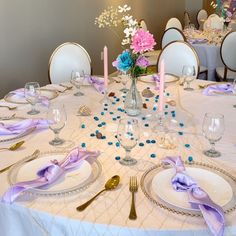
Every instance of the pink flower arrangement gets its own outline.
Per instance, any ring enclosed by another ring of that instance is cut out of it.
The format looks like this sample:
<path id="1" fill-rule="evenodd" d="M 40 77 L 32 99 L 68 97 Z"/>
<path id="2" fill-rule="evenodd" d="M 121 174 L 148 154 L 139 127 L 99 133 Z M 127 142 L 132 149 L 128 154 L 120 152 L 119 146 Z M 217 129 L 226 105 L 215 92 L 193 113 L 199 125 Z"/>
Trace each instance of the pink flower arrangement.
<path id="1" fill-rule="evenodd" d="M 138 29 L 132 39 L 132 42 L 130 48 L 133 49 L 133 53 L 139 53 L 141 54 L 148 51 L 152 51 L 156 43 L 152 34 L 149 33 L 149 32 L 142 29 Z"/>

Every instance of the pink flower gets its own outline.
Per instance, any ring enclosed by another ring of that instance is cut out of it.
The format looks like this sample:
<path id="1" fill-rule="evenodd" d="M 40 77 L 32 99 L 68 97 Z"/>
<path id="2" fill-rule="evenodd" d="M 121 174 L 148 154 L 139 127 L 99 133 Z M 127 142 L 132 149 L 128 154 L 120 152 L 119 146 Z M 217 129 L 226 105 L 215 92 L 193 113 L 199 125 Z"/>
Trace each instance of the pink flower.
<path id="1" fill-rule="evenodd" d="M 144 53 L 144 52 L 153 50 L 154 46 L 156 43 L 152 34 L 149 33 L 149 32 L 142 29 L 138 29 L 132 39 L 131 48 L 131 50 L 132 48 L 134 53 Z"/>

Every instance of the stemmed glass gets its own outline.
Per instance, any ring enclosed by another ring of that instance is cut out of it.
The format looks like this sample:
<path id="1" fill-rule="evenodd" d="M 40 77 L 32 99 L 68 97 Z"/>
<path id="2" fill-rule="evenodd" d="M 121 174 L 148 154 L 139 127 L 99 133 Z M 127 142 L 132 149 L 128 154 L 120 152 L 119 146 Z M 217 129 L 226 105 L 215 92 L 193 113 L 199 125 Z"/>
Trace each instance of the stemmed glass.
<path id="1" fill-rule="evenodd" d="M 54 146 L 56 146 L 60 145 L 64 143 L 64 140 L 59 137 L 59 134 L 63 127 L 65 126 L 67 118 L 66 112 L 63 104 L 52 104 L 49 109 L 47 115 L 47 117 L 50 123 L 49 128 L 54 132 L 55 136 L 55 138 L 48 143 Z"/>
<path id="2" fill-rule="evenodd" d="M 215 150 L 215 142 L 219 141 L 221 138 L 224 132 L 224 117 L 222 114 L 212 113 L 206 113 L 204 118 L 202 128 L 203 134 L 209 141 L 211 145 L 211 148 L 208 150 L 204 151 L 204 153 L 206 156 L 213 157 L 217 157 L 221 156 L 221 153 L 219 151 Z"/>
<path id="3" fill-rule="evenodd" d="M 121 145 L 125 150 L 126 151 L 126 155 L 125 158 L 121 159 L 120 162 L 123 165 L 129 166 L 134 165 L 137 163 L 137 160 L 131 157 L 130 154 L 131 150 L 135 147 L 139 139 L 140 133 L 139 127 L 138 120 L 133 118 L 124 118 L 119 121 L 119 123 L 117 133 L 117 138 Z"/>
<path id="4" fill-rule="evenodd" d="M 190 87 L 190 81 L 191 83 L 194 79 L 195 73 L 195 67 L 190 65 L 184 65 L 182 71 L 182 76 L 187 85 L 184 89 L 185 90 L 190 91 L 194 90 L 194 89 Z"/>
<path id="5" fill-rule="evenodd" d="M 73 85 L 77 88 L 77 92 L 73 95 L 76 96 L 82 96 L 85 94 L 80 91 L 80 86 L 83 84 L 84 80 L 84 73 L 82 77 L 79 72 L 73 71 L 71 73 L 71 80 L 70 80 Z"/>
<path id="6" fill-rule="evenodd" d="M 30 103 L 32 107 L 30 111 L 27 112 L 27 114 L 34 115 L 40 113 L 40 111 L 35 109 L 35 106 L 38 101 L 40 94 L 40 86 L 38 82 L 29 82 L 25 84 L 24 93 L 24 94 L 26 101 Z"/>

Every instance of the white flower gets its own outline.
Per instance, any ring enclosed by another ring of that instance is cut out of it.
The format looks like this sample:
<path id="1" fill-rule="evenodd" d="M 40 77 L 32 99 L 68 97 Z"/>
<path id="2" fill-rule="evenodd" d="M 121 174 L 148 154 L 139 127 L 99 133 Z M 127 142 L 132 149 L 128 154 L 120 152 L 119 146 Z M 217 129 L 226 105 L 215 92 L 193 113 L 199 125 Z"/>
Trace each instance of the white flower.
<path id="1" fill-rule="evenodd" d="M 130 19 L 128 22 L 128 25 L 132 27 L 133 26 L 137 26 L 138 24 L 137 20 Z"/>
<path id="2" fill-rule="evenodd" d="M 124 31 L 125 35 L 126 39 L 127 38 L 131 36 L 131 37 L 135 34 L 136 30 L 136 28 L 128 27 L 127 28 L 126 27 Z"/>
<path id="3" fill-rule="evenodd" d="M 121 44 L 124 45 L 130 44 L 130 38 L 126 38 L 122 40 Z"/>
<path id="4" fill-rule="evenodd" d="M 123 13 L 124 11 L 124 13 L 131 10 L 131 7 L 126 4 L 122 7 L 120 6 L 118 6 L 118 12 Z"/>

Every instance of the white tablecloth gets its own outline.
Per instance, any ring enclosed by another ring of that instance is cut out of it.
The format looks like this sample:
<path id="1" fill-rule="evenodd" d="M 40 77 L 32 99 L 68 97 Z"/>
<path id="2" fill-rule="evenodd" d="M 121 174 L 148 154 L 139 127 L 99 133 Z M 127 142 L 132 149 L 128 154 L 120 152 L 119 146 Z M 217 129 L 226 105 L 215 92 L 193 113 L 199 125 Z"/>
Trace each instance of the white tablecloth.
<path id="1" fill-rule="evenodd" d="M 205 66 L 208 70 L 208 76 L 207 80 L 212 81 L 216 81 L 216 77 L 215 72 L 216 68 L 220 66 L 223 66 L 223 62 L 222 62 L 220 54 L 220 46 L 216 46 L 211 44 L 193 44 L 193 46 L 195 49 L 198 55 L 200 61 L 200 65 Z"/>
<path id="2" fill-rule="evenodd" d="M 61 133 L 64 139 L 73 141 L 67 148 L 85 143 L 89 150 L 99 150 L 103 153 L 97 158 L 102 165 L 102 175 L 85 191 L 74 195 L 61 197 L 35 198 L 22 196 L 12 205 L 0 203 L 0 223 L 1 235 L 8 236 L 19 236 L 32 235 L 37 236 L 48 235 L 52 236 L 79 235 L 115 235 L 127 236 L 178 235 L 210 235 L 203 218 L 195 218 L 177 215 L 157 207 L 145 197 L 140 188 L 136 196 L 137 220 L 133 221 L 128 219 L 131 197 L 128 186 L 130 176 L 136 175 L 140 181 L 143 172 L 134 167 L 121 166 L 115 159 L 116 156 L 124 156 L 124 149 L 115 146 L 116 140 L 113 133 L 109 127 L 116 125 L 118 121 L 111 120 L 118 115 L 125 115 L 117 110 L 118 106 L 123 108 L 121 95 L 118 90 L 122 85 L 114 83 L 110 85 L 110 91 L 114 91 L 121 101 L 111 107 L 114 114 L 105 111 L 106 115 L 102 116 L 100 112 L 104 109 L 98 101 L 102 98 L 93 88 L 88 86 L 83 89 L 87 97 L 75 97 L 71 91 L 62 94 L 52 102 L 64 103 L 68 114 L 68 123 Z M 182 87 L 172 84 L 168 86 L 167 90 L 172 98 L 176 100 L 180 106 L 176 110 L 176 118 L 179 122 L 184 123 L 184 127 L 178 126 L 178 130 L 183 131 L 184 135 L 176 135 L 177 148 L 173 150 L 160 149 L 156 144 L 147 144 L 146 139 L 156 139 L 158 134 L 154 134 L 151 130 L 153 123 L 151 122 L 149 128 L 144 125 L 148 122 L 139 118 L 142 129 L 140 141 L 144 143 L 144 147 L 136 146 L 132 151 L 132 155 L 138 160 L 139 164 L 148 166 L 159 163 L 160 159 L 167 155 L 181 155 L 185 161 L 191 154 L 195 160 L 204 161 L 229 170 L 231 174 L 236 175 L 236 146 L 236 130 L 235 126 L 236 114 L 235 110 L 232 106 L 236 103 L 235 97 L 231 96 L 205 97 L 198 88 L 195 82 L 195 91 L 191 92 L 184 91 Z M 222 157 L 215 159 L 210 159 L 202 154 L 202 150 L 209 147 L 208 141 L 201 135 L 201 126 L 203 118 L 205 112 L 219 112 L 225 115 L 225 133 L 222 139 L 216 146 L 222 153 Z M 43 152 L 61 149 L 50 146 L 48 142 L 53 138 L 52 130 L 36 131 L 25 138 L 26 142 L 23 148 L 15 152 L 2 151 L 0 157 L 0 168 L 3 168 L 25 157 L 38 148 Z M 77 212 L 75 208 L 86 201 L 103 188 L 106 180 L 116 174 L 121 175 L 121 186 L 116 190 L 104 193 L 83 212 Z M 226 216 L 226 226 L 225 235 L 236 235 L 236 211 Z M 91 117 L 80 117 L 76 116 L 79 107 L 84 104 L 88 105 L 94 113 Z M 0 195 L 4 193 L 9 186 L 7 179 L 7 171 L 1 175 L 1 182 Z M 97 128 L 108 138 L 100 140 L 90 136 Z M 24 104 L 16 110 L 17 115 L 25 116 L 29 106 Z M 138 86 L 140 90 L 148 86 L 154 87 L 150 84 L 139 82 Z M 38 117 L 44 117 L 47 109 L 42 109 Z M 101 128 L 97 126 L 103 120 L 107 124 Z M 170 113 L 174 108 L 169 106 L 166 110 Z M 152 153 L 156 153 L 156 158 L 149 158 Z M 99 121 L 94 121 L 94 116 L 98 117 Z M 186 148 L 184 144 L 190 144 L 190 148 Z M 148 112 L 144 109 L 142 117 Z M 114 145 L 107 145 L 110 140 Z M 5 115 L 10 112 L 5 109 Z M 149 107 L 149 101 L 145 101 Z M 85 124 L 85 128 L 80 127 Z"/>

